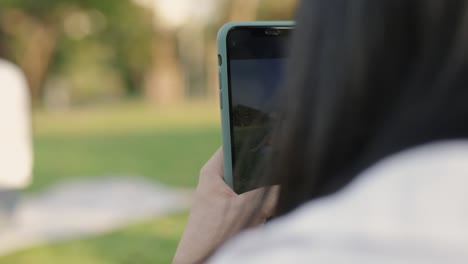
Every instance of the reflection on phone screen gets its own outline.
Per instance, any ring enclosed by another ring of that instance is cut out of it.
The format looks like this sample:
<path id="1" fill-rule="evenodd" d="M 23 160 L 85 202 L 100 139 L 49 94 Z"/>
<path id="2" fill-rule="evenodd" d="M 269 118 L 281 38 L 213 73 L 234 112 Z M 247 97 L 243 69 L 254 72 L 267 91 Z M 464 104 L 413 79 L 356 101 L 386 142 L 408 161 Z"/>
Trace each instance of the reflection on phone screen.
<path id="1" fill-rule="evenodd" d="M 231 76 L 231 112 L 233 160 L 236 171 L 234 181 L 234 188 L 239 194 L 253 188 L 252 183 L 256 176 L 251 173 L 255 173 L 256 167 L 259 163 L 271 150 L 270 146 L 272 127 L 277 116 L 278 110 L 277 100 L 276 96 L 283 79 L 284 66 L 286 62 L 286 58 L 263 58 L 259 59 L 247 59 L 231 60 L 230 64 Z"/>

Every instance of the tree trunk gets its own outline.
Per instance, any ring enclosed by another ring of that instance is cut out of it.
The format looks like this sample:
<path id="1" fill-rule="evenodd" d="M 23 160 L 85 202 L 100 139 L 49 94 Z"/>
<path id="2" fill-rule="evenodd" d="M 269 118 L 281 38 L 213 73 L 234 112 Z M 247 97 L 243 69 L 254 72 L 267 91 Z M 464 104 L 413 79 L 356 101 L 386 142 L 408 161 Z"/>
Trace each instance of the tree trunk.
<path id="1" fill-rule="evenodd" d="M 231 3 L 231 7 L 230 9 L 231 11 L 229 15 L 229 21 L 241 21 L 239 20 L 251 21 L 256 20 L 258 8 L 260 1 L 258 0 L 247 0 L 249 1 L 241 0 L 232 0 Z"/>
<path id="2" fill-rule="evenodd" d="M 209 98 L 218 98 L 219 94 L 219 82 L 217 50 L 217 44 L 214 38 L 213 41 L 209 41 L 206 45 L 207 45 L 205 53 L 207 58 L 205 68 L 206 66 L 206 78 L 208 83 L 207 86 L 209 90 L 208 93 Z M 260 0 L 232 0 L 228 6 L 227 21 L 252 21 L 256 20 Z"/>
<path id="3" fill-rule="evenodd" d="M 57 35 L 56 31 L 43 25 L 37 24 L 31 34 L 27 39 L 28 43 L 26 44 L 26 48 L 23 55 L 17 59 L 20 65 L 20 66 L 24 71 L 29 83 L 32 98 L 36 101 L 41 98 L 43 90 L 43 86 L 46 80 L 47 74 L 57 43 Z"/>
<path id="4" fill-rule="evenodd" d="M 176 35 L 172 32 L 167 32 L 157 39 L 157 43 L 154 44 L 155 56 L 153 68 L 147 79 L 145 90 L 145 96 L 152 102 L 158 104 L 173 104 L 181 102 L 184 98 L 185 82 L 185 78 L 178 56 L 177 45 L 178 43 Z"/>

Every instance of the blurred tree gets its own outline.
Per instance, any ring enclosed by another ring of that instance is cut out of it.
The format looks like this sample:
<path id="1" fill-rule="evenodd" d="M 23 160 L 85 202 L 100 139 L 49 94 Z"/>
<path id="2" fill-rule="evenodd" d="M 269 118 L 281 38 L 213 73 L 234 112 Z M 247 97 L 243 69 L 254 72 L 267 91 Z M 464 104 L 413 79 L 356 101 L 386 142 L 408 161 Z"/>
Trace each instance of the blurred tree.
<path id="1" fill-rule="evenodd" d="M 32 16 L 17 6 L 22 1 L 6 1 L 2 3 L 2 29 L 8 34 L 14 36 L 14 42 L 12 43 L 13 49 L 8 49 L 12 53 L 11 57 L 22 67 L 26 74 L 30 83 L 31 93 L 36 98 L 40 93 L 40 87 L 43 83 L 46 72 L 56 45 L 57 39 L 56 29 L 50 25 L 50 21 L 54 20 L 55 14 L 50 13 L 50 16 L 42 21 L 36 16 Z M 5 6 L 12 8 L 5 10 Z"/>
<path id="2" fill-rule="evenodd" d="M 230 11 L 229 14 L 229 21 L 251 21 L 256 20 L 259 6 L 260 2 L 260 0 L 252 0 L 248 1 L 238 0 L 232 0 L 229 6 Z"/>
<path id="3" fill-rule="evenodd" d="M 142 85 L 145 72 L 151 62 L 152 51 L 151 46 L 153 36 L 152 19 L 152 14 L 145 9 L 137 5 L 131 0 L 97 0 L 1 0 L 0 5 L 1 29 L 11 37 L 11 56 L 24 70 L 29 80 L 33 95 L 36 100 L 42 98 L 44 90 L 44 85 L 49 73 L 54 72 L 63 74 L 65 65 L 72 63 L 76 57 L 75 53 L 81 50 L 99 47 L 109 53 L 108 66 L 118 73 L 124 84 L 127 94 L 136 94 Z"/>
<path id="4" fill-rule="evenodd" d="M 179 55 L 177 34 L 179 29 L 159 28 L 158 31 L 157 42 L 153 43 L 154 59 L 152 70 L 148 76 L 145 88 L 145 95 L 152 103 L 168 105 L 169 104 L 176 104 L 182 102 L 185 98 L 186 87 L 185 86 L 185 73 L 183 69 L 181 59 Z"/>
<path id="5" fill-rule="evenodd" d="M 298 1 L 299 0 L 284 0 L 278 1 L 264 0 L 260 0 L 257 16 L 258 20 L 294 20 L 295 13 Z"/>
<path id="6" fill-rule="evenodd" d="M 207 97 L 211 99 L 218 97 L 218 75 L 216 33 L 220 26 L 228 21 L 252 20 L 292 20 L 294 13 L 296 0 L 273 1 L 259 0 L 232 0 L 212 1 L 206 0 L 194 2 L 187 0 L 154 0 L 156 13 L 161 16 L 156 18 L 156 31 L 161 34 L 158 38 L 158 46 L 155 52 L 155 68 L 147 87 L 147 95 L 153 102 L 162 103 L 173 103 L 178 102 L 188 97 L 192 98 Z M 200 14 L 199 8 L 209 13 L 210 20 L 205 20 Z M 211 13 L 206 5 L 216 6 Z"/>
<path id="7" fill-rule="evenodd" d="M 144 86 L 145 95 L 158 103 L 171 103 L 178 102 L 189 96 L 207 96 L 214 99 L 217 95 L 217 62 L 216 33 L 220 26 L 230 20 L 288 20 L 293 18 L 296 0 L 269 1 L 265 0 L 202 0 L 195 2 L 188 0 L 43 0 L 0 0 L 0 32 L 7 36 L 9 57 L 20 65 L 27 74 L 35 101 L 49 97 L 50 93 L 58 93 L 61 102 L 80 102 L 116 96 L 140 94 Z"/>
<path id="8" fill-rule="evenodd" d="M 186 76 L 179 48 L 179 33 L 190 18 L 192 11 L 189 7 L 195 3 L 185 0 L 151 0 L 152 4 L 150 7 L 153 11 L 155 15 L 154 20 L 154 26 L 157 33 L 157 43 L 153 44 L 155 54 L 152 71 L 147 80 L 145 88 L 145 96 L 152 102 L 158 104 L 174 104 L 183 101 L 186 96 Z"/>
<path id="9" fill-rule="evenodd" d="M 6 58 L 7 54 L 6 47 L 6 39 L 3 32 L 0 29 L 0 58 Z"/>

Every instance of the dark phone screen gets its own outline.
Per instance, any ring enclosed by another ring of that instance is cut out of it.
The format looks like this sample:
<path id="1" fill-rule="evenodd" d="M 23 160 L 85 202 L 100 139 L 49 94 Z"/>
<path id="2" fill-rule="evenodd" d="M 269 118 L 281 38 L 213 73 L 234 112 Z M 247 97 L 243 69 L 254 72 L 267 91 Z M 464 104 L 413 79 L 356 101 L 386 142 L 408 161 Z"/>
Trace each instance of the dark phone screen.
<path id="1" fill-rule="evenodd" d="M 230 31 L 228 35 L 228 60 L 231 128 L 232 157 L 234 171 L 233 175 L 234 189 L 238 194 L 269 183 L 256 181 L 255 172 L 259 162 L 271 151 L 269 146 L 273 123 L 277 115 L 278 107 L 277 93 L 283 81 L 285 66 L 287 62 L 287 44 L 292 28 L 237 28 Z"/>

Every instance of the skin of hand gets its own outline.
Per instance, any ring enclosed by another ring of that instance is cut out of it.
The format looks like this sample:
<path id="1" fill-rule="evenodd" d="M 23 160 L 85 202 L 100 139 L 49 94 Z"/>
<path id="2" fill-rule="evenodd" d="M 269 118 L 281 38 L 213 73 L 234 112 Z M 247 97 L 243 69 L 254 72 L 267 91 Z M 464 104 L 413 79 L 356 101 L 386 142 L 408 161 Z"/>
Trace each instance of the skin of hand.
<path id="1" fill-rule="evenodd" d="M 242 231 L 245 227 L 245 223 L 249 221 L 250 227 L 256 226 L 265 223 L 266 219 L 273 216 L 279 190 L 278 186 L 257 189 L 240 195 L 236 194 L 223 180 L 223 160 L 222 149 L 219 149 L 209 161 L 205 164 L 200 173 L 199 180 L 191 210 L 187 224 L 173 260 L 173 264 L 197 263 L 203 260 L 218 248 L 223 243 L 231 237 Z M 263 203 L 259 203 L 263 199 Z"/>

